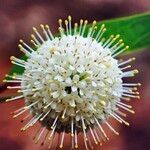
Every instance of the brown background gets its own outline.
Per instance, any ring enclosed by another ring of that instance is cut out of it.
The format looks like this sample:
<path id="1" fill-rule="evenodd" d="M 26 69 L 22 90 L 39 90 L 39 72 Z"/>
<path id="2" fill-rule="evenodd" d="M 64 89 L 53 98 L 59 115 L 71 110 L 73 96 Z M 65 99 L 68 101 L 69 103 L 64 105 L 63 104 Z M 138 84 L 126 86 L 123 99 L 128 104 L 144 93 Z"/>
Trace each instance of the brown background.
<path id="1" fill-rule="evenodd" d="M 9 72 L 11 65 L 9 59 L 10 55 L 20 56 L 21 54 L 18 50 L 17 45 L 20 38 L 26 39 L 24 41 L 29 41 L 32 26 L 37 26 L 41 23 L 48 23 L 55 34 L 57 31 L 57 20 L 60 18 L 65 18 L 69 15 L 73 16 L 74 22 L 82 18 L 87 19 L 91 22 L 93 20 L 100 20 L 112 18 L 134 14 L 142 12 L 146 12 L 150 10 L 150 0 L 31 0 L 0 0 L 0 81 L 1 83 L 5 74 Z M 136 112 L 135 116 L 130 115 L 126 118 L 131 124 L 130 128 L 112 121 L 112 123 L 115 127 L 120 132 L 120 136 L 115 136 L 109 132 L 110 137 L 110 141 L 106 143 L 101 147 L 95 147 L 95 149 L 114 150 L 150 150 L 150 82 L 150 54 L 149 50 L 145 50 L 145 51 L 134 54 L 137 59 L 133 66 L 134 66 L 140 70 L 140 74 L 136 77 L 135 81 L 142 82 L 142 87 L 140 88 L 141 96 L 141 101 L 133 101 L 131 102 Z M 17 109 L 18 107 L 23 105 L 23 103 L 17 102 L 18 103 L 0 104 L 0 150 L 33 150 L 37 149 L 39 150 L 46 149 L 47 145 L 40 147 L 40 145 L 35 145 L 32 140 L 33 134 L 36 128 L 34 128 L 24 133 L 20 133 L 19 129 L 24 125 L 19 122 L 20 118 L 15 120 L 11 118 L 10 112 Z M 6 94 L 8 92 L 2 92 L 1 96 Z"/>

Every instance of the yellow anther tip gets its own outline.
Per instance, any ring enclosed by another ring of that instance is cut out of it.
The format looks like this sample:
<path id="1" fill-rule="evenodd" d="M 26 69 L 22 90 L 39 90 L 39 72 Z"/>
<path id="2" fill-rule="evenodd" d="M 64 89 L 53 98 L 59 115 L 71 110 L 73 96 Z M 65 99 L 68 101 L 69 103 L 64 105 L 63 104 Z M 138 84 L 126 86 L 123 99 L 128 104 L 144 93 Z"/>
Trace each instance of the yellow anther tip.
<path id="1" fill-rule="evenodd" d="M 120 38 L 119 43 L 122 43 L 124 41 L 121 39 Z"/>
<path id="2" fill-rule="evenodd" d="M 73 24 L 77 27 L 78 25 L 78 23 Z"/>
<path id="3" fill-rule="evenodd" d="M 94 19 L 93 24 L 96 24 L 96 20 L 95 21 Z"/>
<path id="4" fill-rule="evenodd" d="M 124 48 L 129 49 L 129 46 L 128 45 Z"/>
<path id="5" fill-rule="evenodd" d="M 22 45 L 20 44 L 17 46 L 20 48 L 22 48 Z"/>
<path id="6" fill-rule="evenodd" d="M 119 38 L 120 36 L 120 34 L 118 34 L 117 33 L 116 38 Z"/>
<path id="7" fill-rule="evenodd" d="M 83 19 L 80 19 L 80 23 L 83 23 Z"/>
<path id="8" fill-rule="evenodd" d="M 62 150 L 63 146 L 62 145 L 59 146 Z"/>
<path id="9" fill-rule="evenodd" d="M 39 25 L 41 26 L 39 27 L 44 28 L 44 25 L 42 24 Z"/>
<path id="10" fill-rule="evenodd" d="M 31 36 L 33 39 L 35 37 L 32 33 Z"/>
<path id="11" fill-rule="evenodd" d="M 59 19 L 58 22 L 61 23 L 62 23 L 62 19 Z"/>
<path id="12" fill-rule="evenodd" d="M 37 29 L 35 27 L 31 28 L 35 31 L 37 31 Z"/>
<path id="13" fill-rule="evenodd" d="M 21 43 L 23 43 L 23 40 L 21 39 L 18 41 Z"/>
<path id="14" fill-rule="evenodd" d="M 134 71 L 135 74 L 139 73 L 139 72 L 136 68 Z"/>
<path id="15" fill-rule="evenodd" d="M 69 14 L 68 19 L 69 20 L 73 19 L 72 18 Z"/>
<path id="16" fill-rule="evenodd" d="M 106 28 L 104 28 L 103 31 L 104 33 L 106 30 Z"/>
<path id="17" fill-rule="evenodd" d="M 76 150 L 78 147 L 76 144 L 75 146 Z"/>
<path id="18" fill-rule="evenodd" d="M 68 20 L 65 20 L 65 24 L 68 24 Z"/>
<path id="19" fill-rule="evenodd" d="M 105 23 L 104 25 L 103 23 L 101 27 L 104 28 L 105 27 Z"/>
<path id="20" fill-rule="evenodd" d="M 114 35 L 111 35 L 110 38 L 114 38 Z"/>
<path id="21" fill-rule="evenodd" d="M 97 26 L 95 26 L 94 29 L 97 29 Z"/>
<path id="22" fill-rule="evenodd" d="M 13 60 L 14 58 L 14 56 L 12 56 L 11 55 L 10 60 Z"/>
<path id="23" fill-rule="evenodd" d="M 47 25 L 44 26 L 47 28 L 49 28 L 49 26 Z"/>
<path id="24" fill-rule="evenodd" d="M 85 24 L 89 23 L 88 22 L 88 20 L 85 20 Z"/>

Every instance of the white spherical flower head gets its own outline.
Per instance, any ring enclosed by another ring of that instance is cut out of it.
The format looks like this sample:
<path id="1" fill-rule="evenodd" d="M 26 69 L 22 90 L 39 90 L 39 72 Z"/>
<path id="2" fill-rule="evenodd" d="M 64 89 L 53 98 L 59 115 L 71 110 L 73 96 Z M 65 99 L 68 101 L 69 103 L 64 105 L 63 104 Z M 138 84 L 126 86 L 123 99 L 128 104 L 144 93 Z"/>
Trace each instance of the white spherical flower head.
<path id="1" fill-rule="evenodd" d="M 15 78 L 15 80 L 4 80 L 7 82 L 15 82 L 20 83 L 20 86 L 8 87 L 9 88 L 20 88 L 19 92 L 23 94 L 7 100 L 8 101 L 16 100 L 24 97 L 26 106 L 14 112 L 14 118 L 29 110 L 33 117 L 21 130 L 25 130 L 39 121 L 41 122 L 42 126 L 36 138 L 37 142 L 38 142 L 42 134 L 46 130 L 50 131 L 49 139 L 54 138 L 56 132 L 61 138 L 59 148 L 63 148 L 65 133 L 70 133 L 72 138 L 72 147 L 78 147 L 77 134 L 83 131 L 83 137 L 86 149 L 88 149 L 88 142 L 92 138 L 96 144 L 101 143 L 101 138 L 104 140 L 109 138 L 100 124 L 106 124 L 108 128 L 116 134 L 119 133 L 108 123 L 107 118 L 111 117 L 121 123 L 130 124 L 122 118 L 125 114 L 123 110 L 134 113 L 130 105 L 124 103 L 122 100 L 126 101 L 132 98 L 139 98 L 136 87 L 141 84 L 137 83 L 124 83 L 123 78 L 134 76 L 137 70 L 128 70 L 131 66 L 125 65 L 135 59 L 133 58 L 123 61 L 118 61 L 115 57 L 127 49 L 128 49 L 128 46 L 124 46 L 122 39 L 118 41 L 119 35 L 111 35 L 107 40 L 103 40 L 102 37 L 106 29 L 104 24 L 99 28 L 97 28 L 95 20 L 93 23 L 91 28 L 86 27 L 87 21 L 80 20 L 79 28 L 76 22 L 73 31 L 71 28 L 71 18 L 69 15 L 68 20 L 65 20 L 65 24 L 66 32 L 63 27 L 61 18 L 59 21 L 60 27 L 59 26 L 60 36 L 55 38 L 52 34 L 48 25 L 40 25 L 45 36 L 45 40 L 39 33 L 36 28 L 32 28 L 37 36 L 31 35 L 32 39 L 31 42 L 36 46 L 36 50 L 34 50 L 21 40 L 19 46 L 20 50 L 26 54 L 28 58 L 26 61 L 11 56 L 12 63 L 25 68 L 23 75 L 10 76 L 6 75 L 9 77 Z M 97 33 L 94 32 L 98 30 Z"/>

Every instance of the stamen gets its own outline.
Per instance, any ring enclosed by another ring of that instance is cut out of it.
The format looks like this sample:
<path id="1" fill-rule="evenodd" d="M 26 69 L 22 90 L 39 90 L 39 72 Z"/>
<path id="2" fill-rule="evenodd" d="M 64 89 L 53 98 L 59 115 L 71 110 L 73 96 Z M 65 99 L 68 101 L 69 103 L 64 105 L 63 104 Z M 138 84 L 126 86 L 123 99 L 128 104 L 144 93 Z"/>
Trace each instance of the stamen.
<path id="1" fill-rule="evenodd" d="M 133 107 L 130 105 L 128 105 L 122 102 L 117 101 L 117 103 L 126 107 L 131 108 Z"/>
<path id="2" fill-rule="evenodd" d="M 88 138 L 84 136 L 83 137 L 86 150 L 90 150 L 89 149 L 87 145 L 87 142 Z"/>
<path id="3" fill-rule="evenodd" d="M 86 140 L 87 140 L 86 130 L 85 132 L 86 129 L 86 126 L 85 125 L 83 116 L 81 116 L 82 126 L 83 133 Z"/>
<path id="4" fill-rule="evenodd" d="M 58 21 L 60 28 L 64 29 L 63 28 L 62 23 L 62 19 L 59 19 Z"/>
<path id="5" fill-rule="evenodd" d="M 96 117 L 94 117 L 95 120 L 100 130 L 103 134 L 106 139 L 109 140 L 109 139 L 106 134 L 102 127 L 98 121 Z"/>
<path id="6" fill-rule="evenodd" d="M 77 131 L 75 127 L 75 148 L 78 148 L 78 142 L 77 135 Z"/>
<path id="7" fill-rule="evenodd" d="M 59 27 L 58 29 L 60 33 L 61 37 L 63 37 L 64 33 L 63 28 Z"/>
<path id="8" fill-rule="evenodd" d="M 19 66 L 25 68 L 25 65 L 18 63 L 14 61 L 11 61 L 11 63 Z"/>
<path id="9" fill-rule="evenodd" d="M 21 39 L 19 40 L 21 44 L 22 44 L 26 47 L 32 52 L 34 52 L 34 50 Z"/>
<path id="10" fill-rule="evenodd" d="M 44 25 L 42 23 L 40 26 L 42 29 L 45 36 L 47 40 L 51 40 L 50 39 L 46 30 L 45 29 Z"/>
<path id="11" fill-rule="evenodd" d="M 100 139 L 97 132 L 95 128 L 93 130 L 98 142 L 100 143 Z"/>
<path id="12" fill-rule="evenodd" d="M 23 64 L 27 63 L 25 61 L 17 58 L 13 56 L 11 56 L 10 59 L 11 61 L 15 61 L 19 63 Z"/>
<path id="13" fill-rule="evenodd" d="M 105 122 L 106 124 L 110 129 L 111 130 L 117 135 L 119 135 L 119 133 L 109 124 L 106 120 Z"/>
<path id="14" fill-rule="evenodd" d="M 92 127 L 89 127 L 91 134 L 95 143 L 95 144 L 99 144 L 98 143 L 94 134 L 92 129 L 90 128 Z"/>
<path id="15" fill-rule="evenodd" d="M 41 44 L 33 34 L 31 34 L 31 37 L 34 41 L 34 43 L 33 43 L 31 39 L 31 41 L 34 45 L 35 42 L 36 45 L 40 46 Z"/>
<path id="16" fill-rule="evenodd" d="M 40 139 L 46 128 L 45 126 L 41 131 L 35 142 L 37 144 Z"/>
<path id="17" fill-rule="evenodd" d="M 104 48 L 110 43 L 108 42 L 111 42 L 114 37 L 114 35 L 111 35 L 107 41 L 102 45 Z"/>
<path id="18" fill-rule="evenodd" d="M 118 46 L 123 44 L 123 40 L 121 38 L 117 43 L 110 48 L 111 51 L 114 51 Z M 116 41 L 116 39 L 120 37 L 120 35 L 117 36 L 112 40 Z"/>
<path id="19" fill-rule="evenodd" d="M 17 114 L 12 117 L 15 118 L 22 114 L 29 109 L 25 109 L 23 110 Z"/>
<path id="20" fill-rule="evenodd" d="M 118 43 L 118 44 L 116 44 L 113 46 L 112 45 L 116 40 L 117 39 L 121 36 L 118 34 L 113 38 L 112 39 L 108 45 L 105 47 L 107 48 L 111 46 L 112 46 L 110 49 L 111 50 L 119 44 L 121 42 L 122 42 L 122 38 Z M 113 36 L 112 35 L 112 37 L 113 37 Z"/>
<path id="21" fill-rule="evenodd" d="M 114 111 L 116 112 L 120 115 L 124 117 L 128 116 L 127 115 L 119 110 Z"/>
<path id="22" fill-rule="evenodd" d="M 35 101 L 37 102 L 32 103 L 29 105 L 24 107 L 24 109 L 28 109 L 37 104 L 38 102 L 39 104 L 39 101 Z"/>
<path id="23" fill-rule="evenodd" d="M 135 60 L 135 57 L 131 58 L 123 62 L 119 63 L 118 67 L 119 66 L 120 66 L 131 62 Z"/>
<path id="24" fill-rule="evenodd" d="M 140 98 L 139 95 L 132 95 L 123 93 L 122 95 L 128 97 L 135 98 L 139 99 Z"/>
<path id="25" fill-rule="evenodd" d="M 37 118 L 38 114 L 34 116 L 22 129 L 21 127 L 21 131 L 25 131 L 28 127 L 29 128 L 36 118 Z"/>
<path id="26" fill-rule="evenodd" d="M 44 109 L 46 109 L 55 101 L 51 101 L 48 105 L 44 106 Z"/>
<path id="27" fill-rule="evenodd" d="M 74 125 L 73 118 L 72 116 L 71 123 L 71 135 L 73 138 L 74 134 Z"/>
<path id="28" fill-rule="evenodd" d="M 123 97 L 123 96 L 120 98 L 126 101 L 130 101 L 130 98 L 128 97 Z"/>
<path id="29" fill-rule="evenodd" d="M 78 34 L 77 33 L 77 29 L 78 25 L 76 22 L 74 25 L 74 35 Z"/>
<path id="30" fill-rule="evenodd" d="M 123 109 L 129 112 L 134 114 L 135 112 L 134 111 L 127 108 L 122 105 L 118 104 L 116 105 Z"/>
<path id="31" fill-rule="evenodd" d="M 81 35 L 82 36 L 84 36 L 84 34 L 88 21 L 86 20 L 85 19 L 83 29 Z"/>
<path id="32" fill-rule="evenodd" d="M 113 47 L 115 48 L 111 50 L 112 54 L 112 57 L 116 52 L 117 54 L 118 49 L 119 51 L 120 52 L 122 50 L 120 48 L 124 46 L 124 43 L 119 43 L 119 46 L 115 47 Z M 120 50 L 119 50 L 119 49 L 120 49 Z"/>
<path id="33" fill-rule="evenodd" d="M 49 36 L 53 41 L 54 37 L 51 31 L 50 30 L 49 26 L 47 25 L 44 26 L 47 28 L 47 29 Z"/>
<path id="34" fill-rule="evenodd" d="M 51 149 L 53 141 L 55 137 L 55 132 L 52 138 L 48 147 L 48 149 Z"/>
<path id="35" fill-rule="evenodd" d="M 42 42 L 43 44 L 44 42 L 44 40 L 39 33 L 35 27 L 33 27 L 33 30 Z"/>
<path id="36" fill-rule="evenodd" d="M 80 20 L 79 33 L 77 34 L 81 35 L 82 27 L 83 23 L 83 19 Z"/>
<path id="37" fill-rule="evenodd" d="M 130 124 L 123 119 L 115 113 L 112 114 L 114 115 L 119 119 L 126 125 L 129 126 Z"/>
<path id="38" fill-rule="evenodd" d="M 68 16 L 69 24 L 69 34 L 71 35 L 72 34 L 71 31 L 71 20 L 72 20 L 71 16 Z"/>
<path id="39" fill-rule="evenodd" d="M 68 22 L 68 20 L 65 20 L 66 32 L 67 35 L 69 35 Z"/>
<path id="40" fill-rule="evenodd" d="M 128 72 L 123 72 L 123 77 L 131 77 L 138 73 L 139 72 L 136 68 L 135 70 L 127 71 Z"/>
<path id="41" fill-rule="evenodd" d="M 121 85 L 130 87 L 135 86 L 141 86 L 141 83 L 124 83 Z"/>
<path id="42" fill-rule="evenodd" d="M 64 110 L 61 118 L 64 119 L 65 117 L 66 112 L 67 108 L 64 109 Z"/>
<path id="43" fill-rule="evenodd" d="M 51 110 L 47 111 L 47 113 L 39 120 L 42 121 L 43 121 L 48 114 L 49 114 Z"/>
<path id="44" fill-rule="evenodd" d="M 62 150 L 63 146 L 64 139 L 65 133 L 65 131 L 63 131 L 61 139 L 60 147 Z"/>
<path id="45" fill-rule="evenodd" d="M 19 80 L 5 80 L 4 78 L 3 82 L 12 83 L 21 83 L 23 81 Z"/>
<path id="46" fill-rule="evenodd" d="M 51 140 L 52 137 L 55 131 L 56 127 L 56 124 L 53 128 L 53 129 L 48 139 Z"/>
<path id="47" fill-rule="evenodd" d="M 34 119 L 30 126 L 33 126 L 40 118 L 43 114 L 43 113 L 40 114 L 38 114 L 36 119 L 35 117 L 35 121 Z"/>
<path id="48" fill-rule="evenodd" d="M 21 99 L 25 96 L 23 95 L 19 95 L 21 96 L 17 96 L 6 100 L 6 102 L 8 102 L 16 100 Z"/>
<path id="49" fill-rule="evenodd" d="M 131 65 L 127 65 L 129 66 L 126 66 L 122 68 L 121 69 L 121 70 L 125 70 L 126 69 L 131 68 Z"/>
<path id="50" fill-rule="evenodd" d="M 113 113 L 109 113 L 112 117 L 122 124 L 122 121 L 116 117 Z"/>
<path id="51" fill-rule="evenodd" d="M 40 46 L 37 44 L 32 40 L 29 41 L 37 48 Z"/>
<path id="52" fill-rule="evenodd" d="M 54 121 L 51 127 L 52 130 L 56 124 L 56 123 L 58 119 L 59 115 L 58 114 Z"/>
<path id="53" fill-rule="evenodd" d="M 90 148 L 90 149 L 94 149 L 94 147 L 93 146 L 89 135 L 87 135 L 88 141 Z"/>
<path id="54" fill-rule="evenodd" d="M 20 43 L 18 46 L 20 50 L 21 51 L 28 56 L 31 56 L 31 53 L 26 50 Z"/>
<path id="55" fill-rule="evenodd" d="M 98 32 L 96 37 L 95 40 L 100 41 L 100 39 L 105 31 L 106 31 L 105 24 L 102 24 L 100 29 L 99 32 Z"/>
<path id="56" fill-rule="evenodd" d="M 123 52 L 129 49 L 129 46 L 126 46 L 126 47 L 113 55 L 112 56 L 112 57 L 116 57 L 117 56 Z"/>

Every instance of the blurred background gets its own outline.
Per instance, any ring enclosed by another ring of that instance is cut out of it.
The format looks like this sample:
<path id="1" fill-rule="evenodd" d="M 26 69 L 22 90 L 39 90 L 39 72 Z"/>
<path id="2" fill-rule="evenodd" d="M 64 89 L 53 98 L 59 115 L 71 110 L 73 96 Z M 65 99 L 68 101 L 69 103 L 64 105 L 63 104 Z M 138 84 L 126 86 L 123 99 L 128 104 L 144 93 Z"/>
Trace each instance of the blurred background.
<path id="1" fill-rule="evenodd" d="M 72 16 L 74 23 L 82 19 L 88 19 L 90 23 L 94 20 L 100 21 L 101 20 L 125 16 L 146 12 L 150 11 L 150 0 L 70 0 L 43 0 L 0 0 L 0 91 L 2 96 L 8 94 L 8 91 L 4 91 L 5 86 L 2 86 L 2 80 L 4 79 L 4 75 L 9 72 L 12 65 L 10 64 L 9 57 L 12 55 L 19 57 L 21 54 L 17 47 L 19 39 L 21 38 L 28 42 L 30 39 L 30 35 L 32 31 L 33 26 L 37 27 L 41 24 L 49 24 L 53 32 L 53 33 L 57 33 L 58 24 L 57 21 L 60 18 L 65 19 L 68 15 Z M 139 69 L 140 72 L 134 80 L 143 84 L 140 88 L 141 96 L 141 100 L 133 101 L 131 103 L 135 110 L 136 114 L 127 116 L 127 120 L 132 124 L 128 127 L 119 124 L 115 122 L 112 122 L 113 126 L 120 132 L 120 136 L 116 136 L 109 132 L 108 133 L 110 136 L 110 141 L 104 143 L 102 147 L 95 147 L 96 150 L 102 149 L 107 150 L 150 150 L 150 81 L 150 52 L 148 49 L 141 52 L 136 53 L 123 57 L 131 57 L 135 56 L 137 58 L 133 66 Z M 24 133 L 20 132 L 20 128 L 24 125 L 19 122 L 21 118 L 17 119 L 12 119 L 10 113 L 18 108 L 24 104 L 21 102 L 12 103 L 14 102 L 6 104 L 0 104 L 0 150 L 43 150 L 47 148 L 47 145 L 41 147 L 40 144 L 35 145 L 32 139 L 35 132 L 36 127 L 28 130 Z M 84 149 L 82 144 L 80 149 Z M 70 149 L 66 147 L 65 149 Z"/>

